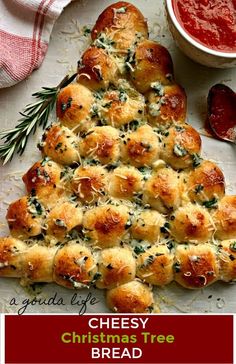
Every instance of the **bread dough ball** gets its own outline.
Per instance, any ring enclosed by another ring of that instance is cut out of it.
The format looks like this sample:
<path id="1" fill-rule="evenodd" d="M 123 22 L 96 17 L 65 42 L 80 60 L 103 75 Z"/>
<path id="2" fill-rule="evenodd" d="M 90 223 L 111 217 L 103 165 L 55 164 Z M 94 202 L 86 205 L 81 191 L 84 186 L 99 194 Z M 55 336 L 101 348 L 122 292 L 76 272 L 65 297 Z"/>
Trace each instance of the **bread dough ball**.
<path id="1" fill-rule="evenodd" d="M 125 166 L 123 165 L 114 169 L 110 175 L 108 184 L 109 186 L 109 195 L 116 198 L 123 199 L 134 200 L 138 197 L 142 190 L 143 186 L 143 178 L 142 173 L 135 168 L 131 166 Z"/>
<path id="2" fill-rule="evenodd" d="M 36 244 L 25 250 L 24 256 L 23 271 L 24 272 L 23 277 L 21 281 L 24 285 L 31 284 L 37 282 L 46 282 L 48 283 L 53 282 L 53 272 L 54 260 L 58 247 L 49 247 L 43 246 Z"/>
<path id="3" fill-rule="evenodd" d="M 181 207 L 173 214 L 170 225 L 170 232 L 175 238 L 178 242 L 188 242 L 197 244 L 202 243 L 209 241 L 212 237 L 214 230 L 213 222 L 211 217 L 209 213 L 205 208 L 190 203 L 182 207 Z"/>
<path id="4" fill-rule="evenodd" d="M 23 269 L 24 255 L 27 250 L 27 245 L 21 241 L 10 236 L 8 237 L 1 237 L 0 240 L 0 277 L 21 277 L 24 273 Z"/>
<path id="5" fill-rule="evenodd" d="M 37 196 L 37 198 L 41 203 L 49 208 L 55 206 L 58 200 L 62 199 L 65 194 L 65 188 L 64 184 L 60 183 L 61 179 L 61 175 L 63 170 L 61 166 L 46 157 L 42 160 L 37 162 L 26 172 L 22 178 L 24 183 L 26 187 L 27 192 L 33 196 Z M 47 197 L 50 196 L 50 198 Z"/>
<path id="6" fill-rule="evenodd" d="M 164 86 L 159 82 L 153 82 L 151 85 L 152 91 L 149 92 L 148 97 L 148 112 L 147 116 L 148 118 L 148 122 L 153 126 L 168 126 L 176 122 L 181 124 L 185 122 L 186 116 L 187 102 L 187 98 L 185 92 L 183 88 L 177 84 L 168 85 Z"/>
<path id="7" fill-rule="evenodd" d="M 167 49 L 158 43 L 151 40 L 145 40 L 138 44 L 135 53 L 135 63 L 133 66 L 133 70 L 130 71 L 132 81 L 136 89 L 141 93 L 145 93 L 151 89 L 151 84 L 158 81 L 164 85 L 168 85 L 171 83 L 173 76 L 173 65 L 171 57 Z"/>
<path id="8" fill-rule="evenodd" d="M 218 254 L 220 266 L 220 279 L 223 281 L 228 282 L 235 281 L 236 277 L 236 239 L 231 239 L 229 240 L 225 240 L 220 242 L 219 247 L 219 252 Z"/>
<path id="9" fill-rule="evenodd" d="M 147 241 L 151 243 L 155 243 L 158 242 L 161 236 L 161 227 L 163 227 L 165 223 L 165 218 L 158 212 L 154 210 L 142 210 L 144 211 L 139 211 L 136 215 L 136 216 L 131 228 L 131 234 L 135 239 L 139 240 L 143 240 Z"/>
<path id="10" fill-rule="evenodd" d="M 175 275 L 175 280 L 182 286 L 190 289 L 203 288 L 213 283 L 219 279 L 219 268 L 217 259 L 216 254 L 216 247 L 208 244 L 200 244 L 196 246 L 190 244 L 186 245 L 182 244 L 177 246 L 176 251 L 174 267 Z"/>
<path id="11" fill-rule="evenodd" d="M 227 196 L 223 197 L 221 201 L 219 203 L 218 208 L 214 214 L 214 220 L 216 228 L 216 232 L 215 237 L 222 240 L 227 239 L 232 239 L 236 238 L 236 196 L 234 195 L 232 196 Z"/>
<path id="12" fill-rule="evenodd" d="M 103 206 L 99 206 L 87 211 L 84 216 L 83 224 L 87 238 L 91 240 L 94 245 L 102 248 L 106 248 L 115 246 L 120 244 L 121 240 L 126 236 L 127 230 L 130 226 L 129 219 L 128 208 L 122 205 L 118 206 L 110 205 L 105 205 Z"/>
<path id="13" fill-rule="evenodd" d="M 130 48 L 140 39 L 148 37 L 148 29 L 146 20 L 140 11 L 133 5 L 124 1 L 120 1 L 107 7 L 99 16 L 92 30 L 91 35 L 93 41 L 96 46 L 100 46 L 105 48 L 107 52 L 112 53 L 114 48 L 120 55 L 125 55 L 128 49 Z"/>
<path id="14" fill-rule="evenodd" d="M 72 179 L 71 184 L 72 189 L 82 203 L 86 203 L 91 204 L 96 202 L 104 198 L 106 194 L 107 190 L 107 181 L 106 183 L 107 171 L 103 167 L 99 166 L 91 166 L 82 166 L 78 167 L 75 171 Z"/>
<path id="15" fill-rule="evenodd" d="M 118 90 L 112 90 L 105 93 L 104 97 L 100 111 L 101 117 L 104 123 L 111 125 L 111 126 L 119 128 L 133 121 L 134 120 L 138 120 L 142 118 L 144 114 L 145 102 L 144 97 L 135 90 L 131 88 L 126 82 L 121 83 Z"/>
<path id="16" fill-rule="evenodd" d="M 122 159 L 124 163 L 129 163 L 135 167 L 150 166 L 159 158 L 159 144 L 157 135 L 153 131 L 151 127 L 147 125 L 143 125 L 135 131 L 131 133 L 126 135 L 126 136 L 123 140 L 122 150 L 121 151 L 122 155 Z"/>
<path id="17" fill-rule="evenodd" d="M 54 263 L 54 267 L 53 278 L 56 283 L 65 287 L 78 289 L 87 287 L 93 282 L 94 276 L 97 270 L 96 262 L 89 248 L 81 244 L 72 242 L 59 249 L 55 257 Z"/>
<path id="18" fill-rule="evenodd" d="M 162 286 L 169 284 L 173 279 L 173 264 L 174 256 L 165 245 L 160 245 L 156 246 L 153 246 L 145 252 L 141 254 L 137 257 L 137 276 L 145 282 L 150 284 Z"/>
<path id="19" fill-rule="evenodd" d="M 37 199 L 34 197 L 25 196 L 10 204 L 7 213 L 6 217 L 9 227 L 12 236 L 20 239 L 25 239 L 29 237 L 33 237 L 41 234 L 42 228 L 43 219 L 45 216 L 45 211 L 43 207 Z"/>
<path id="20" fill-rule="evenodd" d="M 135 280 L 127 283 L 107 291 L 107 304 L 110 309 L 115 312 L 122 313 L 147 313 L 151 311 L 154 300 L 153 299 L 153 294 L 148 286 L 138 281 Z"/>
<path id="21" fill-rule="evenodd" d="M 93 159 L 100 162 L 102 164 L 115 163 L 119 159 L 120 155 L 120 149 L 119 132 L 115 128 L 108 126 L 102 126 L 100 127 L 96 127 L 89 130 L 87 134 L 81 139 L 79 147 L 80 147 L 80 153 L 82 157 L 89 158 Z"/>
<path id="22" fill-rule="evenodd" d="M 176 209 L 180 206 L 181 200 L 181 194 L 182 188 L 181 181 L 177 172 L 174 171 L 170 168 L 161 168 L 152 174 L 152 175 L 147 181 L 144 186 L 144 192 L 143 199 L 144 203 L 149 204 L 153 208 L 157 210 L 162 213 L 167 213 Z"/>
<path id="23" fill-rule="evenodd" d="M 101 48 L 95 47 L 94 46 L 89 48 L 83 53 L 81 61 L 78 68 L 78 74 L 77 81 L 92 90 L 107 89 L 110 84 L 115 84 L 119 76 L 119 70 L 115 62 L 112 57 L 107 54 L 106 51 Z"/>
<path id="24" fill-rule="evenodd" d="M 161 153 L 161 158 L 173 168 L 178 170 L 192 167 L 194 162 L 194 156 L 199 154 L 201 150 L 201 139 L 199 133 L 191 126 L 186 124 L 184 125 L 177 125 L 172 127 L 168 129 L 167 136 L 163 138 Z"/>
<path id="25" fill-rule="evenodd" d="M 82 85 L 77 83 L 73 83 L 62 89 L 59 93 L 57 99 L 56 110 L 57 116 L 62 124 L 67 127 L 74 130 L 88 130 L 93 124 L 90 117 L 90 110 L 94 100 L 93 96 L 90 90 Z"/>
<path id="26" fill-rule="evenodd" d="M 57 241 L 58 240 L 62 241 L 69 232 L 74 228 L 81 225 L 83 217 L 82 209 L 75 204 L 70 202 L 65 202 L 60 205 L 55 207 L 50 211 L 46 220 L 47 231 L 48 239 L 53 241 L 53 240 Z"/>
<path id="27" fill-rule="evenodd" d="M 105 288 L 110 289 L 112 288 L 128 282 L 134 280 L 136 271 L 136 267 L 135 260 L 130 249 L 126 248 L 116 247 L 112 247 L 114 248 L 110 248 L 102 250 L 98 262 L 98 271 L 101 275 L 101 278 L 96 282 L 96 286 L 101 289 Z"/>
<path id="28" fill-rule="evenodd" d="M 187 187 L 189 196 L 191 201 L 215 207 L 214 201 L 216 202 L 224 196 L 225 192 L 225 185 L 224 176 L 222 172 L 218 166 L 214 163 L 206 160 L 207 161 L 202 161 L 202 163 L 189 174 Z"/>
<path id="29" fill-rule="evenodd" d="M 43 141 L 42 146 L 42 153 L 47 156 L 48 156 L 56 162 L 65 165 L 70 165 L 81 160 L 80 159 L 78 144 L 78 140 L 75 134 L 69 129 L 67 127 L 61 126 L 58 124 L 52 124 L 46 131 L 43 136 L 42 141 Z"/>

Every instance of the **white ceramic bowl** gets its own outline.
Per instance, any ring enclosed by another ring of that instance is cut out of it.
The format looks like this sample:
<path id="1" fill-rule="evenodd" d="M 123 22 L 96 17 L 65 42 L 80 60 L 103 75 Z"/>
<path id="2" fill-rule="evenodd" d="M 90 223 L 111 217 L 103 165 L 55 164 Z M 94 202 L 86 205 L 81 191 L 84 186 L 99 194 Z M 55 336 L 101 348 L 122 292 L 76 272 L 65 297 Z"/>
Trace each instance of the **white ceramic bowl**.
<path id="1" fill-rule="evenodd" d="M 205 46 L 198 42 L 189 35 L 184 29 L 178 21 L 175 15 L 172 4 L 172 0 L 165 0 L 166 4 L 167 16 L 169 27 L 174 39 L 179 47 L 188 57 L 197 62 L 201 64 L 209 67 L 222 68 L 227 68 L 236 67 L 236 53 L 232 53 L 216 51 L 209 48 Z"/>

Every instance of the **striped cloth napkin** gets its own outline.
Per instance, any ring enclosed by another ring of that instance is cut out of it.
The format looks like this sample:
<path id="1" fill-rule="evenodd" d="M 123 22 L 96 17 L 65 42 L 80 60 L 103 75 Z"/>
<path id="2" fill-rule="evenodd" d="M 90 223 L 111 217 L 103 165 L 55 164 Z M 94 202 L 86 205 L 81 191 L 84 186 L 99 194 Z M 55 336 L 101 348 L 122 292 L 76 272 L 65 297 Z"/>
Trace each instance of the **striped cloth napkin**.
<path id="1" fill-rule="evenodd" d="M 38 68 L 41 64 L 47 51 L 50 35 L 54 24 L 56 20 L 61 13 L 64 7 L 69 4 L 72 0 L 0 0 L 0 88 L 8 87 L 13 85 L 24 79 L 31 74 L 33 70 Z"/>

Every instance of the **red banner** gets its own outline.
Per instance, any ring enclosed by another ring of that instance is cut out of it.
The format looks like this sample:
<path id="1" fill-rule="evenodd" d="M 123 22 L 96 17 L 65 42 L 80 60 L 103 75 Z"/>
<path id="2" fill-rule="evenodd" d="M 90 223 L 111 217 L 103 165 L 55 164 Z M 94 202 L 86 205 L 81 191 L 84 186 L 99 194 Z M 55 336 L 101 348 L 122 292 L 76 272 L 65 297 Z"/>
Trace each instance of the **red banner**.
<path id="1" fill-rule="evenodd" d="M 6 363 L 92 363 L 176 363 L 226 363 L 233 363 L 233 316 L 199 315 L 97 315 L 86 315 L 82 316 L 72 315 L 34 315 L 26 316 L 8 315 L 5 319 L 5 347 Z"/>

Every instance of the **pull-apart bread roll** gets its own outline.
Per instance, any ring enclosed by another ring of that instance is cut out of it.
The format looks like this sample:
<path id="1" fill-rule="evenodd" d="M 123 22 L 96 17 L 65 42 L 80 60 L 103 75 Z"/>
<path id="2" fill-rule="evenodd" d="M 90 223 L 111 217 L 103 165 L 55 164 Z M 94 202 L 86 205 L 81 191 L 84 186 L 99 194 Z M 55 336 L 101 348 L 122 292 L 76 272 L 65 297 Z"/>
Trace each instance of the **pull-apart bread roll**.
<path id="1" fill-rule="evenodd" d="M 147 22 L 142 14 L 135 6 L 131 4 L 126 2 L 121 1 L 111 5 L 102 12 L 97 21 L 92 31 L 91 35 L 92 39 L 96 45 L 100 46 L 105 49 L 112 47 L 118 52 L 122 54 L 126 55 L 128 49 L 135 45 L 136 42 L 143 38 L 148 38 L 148 33 Z"/>
<path id="2" fill-rule="evenodd" d="M 77 81 L 81 84 L 92 90 L 97 90 L 101 88 L 106 90 L 110 84 L 116 84 L 119 77 L 119 70 L 118 66 L 115 61 L 104 49 L 100 48 L 98 43 L 98 47 L 94 46 L 91 47 L 85 51 L 80 62 L 78 62 L 78 74 Z"/>
<path id="3" fill-rule="evenodd" d="M 94 100 L 92 93 L 87 88 L 80 84 L 76 83 L 75 84 L 71 84 L 60 91 L 57 100 L 56 109 L 57 115 L 63 125 L 71 129 L 78 130 L 86 130 L 92 126 L 93 122 L 91 119 L 90 110 Z"/>
<path id="4" fill-rule="evenodd" d="M 37 199 L 44 205 L 48 207 L 53 206 L 59 201 L 57 200 L 63 199 L 66 192 L 65 182 L 62 182 L 61 180 L 63 173 L 63 168 L 46 156 L 44 159 L 40 161 L 35 163 L 22 178 L 26 188 L 27 192 L 33 196 L 37 196 Z"/>
<path id="5" fill-rule="evenodd" d="M 230 282 L 236 280 L 236 196 L 226 196 L 224 175 L 216 163 L 201 158 L 201 139 L 199 133 L 190 125 L 186 123 L 187 101 L 184 89 L 175 82 L 172 59 L 167 49 L 155 41 L 148 39 L 148 29 L 146 19 L 134 5 L 121 1 L 107 7 L 98 18 L 91 32 L 91 43 L 78 62 L 78 74 L 76 80 L 59 91 L 56 104 L 56 119 L 45 131 L 38 145 L 44 158 L 36 163 L 22 176 L 27 194 L 10 204 L 6 216 L 11 236 L 0 238 L 0 277 L 18 277 L 24 285 L 40 282 L 54 282 L 67 288 L 76 289 L 93 287 L 106 290 L 106 303 L 112 311 L 124 313 L 150 313 L 154 308 L 153 286 L 158 289 L 175 281 L 183 287 L 190 289 L 201 289 L 219 280 Z"/>

